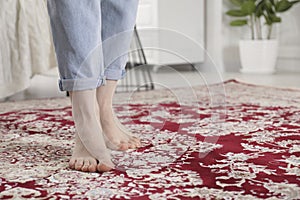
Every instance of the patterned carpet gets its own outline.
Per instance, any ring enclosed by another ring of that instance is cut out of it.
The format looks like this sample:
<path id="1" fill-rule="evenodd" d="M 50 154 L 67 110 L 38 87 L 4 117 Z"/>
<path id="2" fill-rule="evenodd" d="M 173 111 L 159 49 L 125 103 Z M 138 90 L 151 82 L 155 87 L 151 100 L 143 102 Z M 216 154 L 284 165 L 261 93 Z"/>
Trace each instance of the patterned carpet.
<path id="1" fill-rule="evenodd" d="M 116 170 L 105 173 L 83 173 L 70 170 L 67 166 L 73 144 L 74 126 L 72 121 L 70 104 L 67 98 L 0 103 L 0 199 L 155 199 L 273 199 L 300 199 L 300 90 L 283 89 L 251 85 L 231 80 L 217 86 L 225 88 L 224 104 L 212 106 L 208 87 L 200 86 L 193 88 L 194 98 L 188 93 L 188 89 L 160 90 L 130 94 L 117 94 L 114 106 L 117 115 L 122 123 L 142 139 L 143 147 L 135 151 L 119 152 L 112 151 L 113 161 L 119 166 Z M 184 100 L 178 101 L 181 97 L 173 94 L 182 94 Z M 222 117 L 216 119 L 216 114 Z"/>

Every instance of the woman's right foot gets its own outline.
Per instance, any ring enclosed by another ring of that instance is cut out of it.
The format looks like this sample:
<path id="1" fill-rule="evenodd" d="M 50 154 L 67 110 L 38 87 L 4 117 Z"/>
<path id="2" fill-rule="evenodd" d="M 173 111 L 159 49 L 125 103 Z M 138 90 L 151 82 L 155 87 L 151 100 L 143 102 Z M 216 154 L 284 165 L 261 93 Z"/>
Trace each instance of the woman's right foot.
<path id="1" fill-rule="evenodd" d="M 74 152 L 70 161 L 70 167 L 77 170 L 82 171 L 86 171 L 93 172 L 97 171 L 102 172 L 108 171 L 114 168 L 114 165 L 111 161 L 110 151 L 107 149 L 103 135 L 95 111 L 95 90 L 84 90 L 82 91 L 76 91 L 70 92 L 70 94 L 72 105 L 72 114 L 75 124 L 76 132 L 75 145 Z"/>
<path id="2" fill-rule="evenodd" d="M 75 147 L 74 147 L 72 156 L 69 162 L 69 166 L 70 168 L 78 171 L 87 172 L 94 172 L 98 171 L 99 172 L 104 172 L 109 171 L 113 168 L 109 167 L 109 166 L 113 166 L 113 164 L 110 160 L 106 160 L 106 161 L 102 163 L 96 160 L 87 150 L 84 146 L 81 141 L 76 134 L 75 143 Z M 104 164 L 105 163 L 109 163 L 108 166 Z"/>

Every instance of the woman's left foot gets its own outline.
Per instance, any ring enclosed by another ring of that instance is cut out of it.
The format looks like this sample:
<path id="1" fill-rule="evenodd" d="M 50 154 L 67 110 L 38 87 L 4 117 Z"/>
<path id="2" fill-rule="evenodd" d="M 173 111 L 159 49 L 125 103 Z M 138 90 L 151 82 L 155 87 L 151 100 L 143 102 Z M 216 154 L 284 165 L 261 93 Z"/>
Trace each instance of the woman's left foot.
<path id="1" fill-rule="evenodd" d="M 102 128 L 106 144 L 109 149 L 116 150 L 124 151 L 130 149 L 136 149 L 140 147 L 141 147 L 141 143 L 139 139 L 136 137 L 132 136 L 132 134 L 126 130 L 126 129 L 118 120 L 114 115 L 112 109 L 112 108 L 107 107 L 103 108 L 104 107 L 100 108 L 100 117 L 101 115 L 100 121 Z"/>
<path id="2" fill-rule="evenodd" d="M 135 149 L 141 147 L 141 143 L 139 139 L 135 137 L 129 132 L 127 130 L 118 120 L 113 113 L 112 103 L 112 99 L 117 85 L 117 81 L 111 80 L 106 80 L 106 84 L 97 88 L 97 99 L 99 111 L 100 119 L 100 123 L 102 128 L 103 134 L 106 144 L 109 149 L 116 150 L 124 151 L 130 149 Z"/>

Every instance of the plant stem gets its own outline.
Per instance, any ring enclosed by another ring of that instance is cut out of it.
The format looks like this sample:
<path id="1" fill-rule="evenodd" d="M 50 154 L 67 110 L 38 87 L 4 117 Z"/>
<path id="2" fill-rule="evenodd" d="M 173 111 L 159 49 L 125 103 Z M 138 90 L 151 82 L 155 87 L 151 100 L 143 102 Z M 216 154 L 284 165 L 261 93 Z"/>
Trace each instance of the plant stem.
<path id="1" fill-rule="evenodd" d="M 257 38 L 260 40 L 262 40 L 262 37 L 261 24 L 260 18 L 255 17 L 256 27 Z"/>
<path id="2" fill-rule="evenodd" d="M 250 17 L 250 21 L 251 35 L 252 40 L 256 39 L 255 38 L 254 29 L 254 21 L 253 17 L 254 19 L 253 14 L 251 14 Z"/>
<path id="3" fill-rule="evenodd" d="M 270 40 L 271 39 L 272 29 L 273 28 L 272 25 L 269 25 L 268 30 L 268 34 L 267 39 Z"/>

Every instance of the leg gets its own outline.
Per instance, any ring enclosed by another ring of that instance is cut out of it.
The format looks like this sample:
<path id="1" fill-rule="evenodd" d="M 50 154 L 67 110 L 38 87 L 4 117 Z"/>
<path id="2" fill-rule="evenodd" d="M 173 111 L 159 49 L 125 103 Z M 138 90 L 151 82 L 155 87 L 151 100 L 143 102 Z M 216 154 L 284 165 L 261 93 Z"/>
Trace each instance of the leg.
<path id="1" fill-rule="evenodd" d="M 102 132 L 97 119 L 94 107 L 94 102 L 96 99 L 95 89 L 101 85 L 104 72 L 101 39 L 101 17 L 100 0 L 90 0 L 86 1 L 78 0 L 48 0 L 48 8 L 56 53 L 57 57 L 60 74 L 60 89 L 71 91 L 70 93 L 72 104 L 72 113 L 74 118 L 76 130 L 76 135 L 75 146 L 72 157 L 69 164 L 71 168 L 82 171 L 107 171 L 114 167 L 110 159 L 110 155 L 106 147 L 103 137 Z"/>
<path id="2" fill-rule="evenodd" d="M 79 0 L 48 0 L 48 11 L 50 18 L 51 27 L 53 38 L 58 64 L 60 76 L 59 84 L 61 91 L 70 91 L 94 89 L 102 85 L 104 77 L 104 68 L 102 48 L 101 25 L 101 0 L 91 0 L 87 1 Z"/>
<path id="3" fill-rule="evenodd" d="M 127 57 L 135 22 L 138 3 L 138 0 L 106 0 L 101 2 L 102 16 L 102 22 L 103 30 L 102 28 L 103 50 L 106 80 L 106 85 L 97 88 L 97 96 L 100 112 L 100 119 L 103 130 L 106 137 L 106 143 L 108 147 L 112 149 L 123 150 L 130 148 L 136 148 L 140 146 L 140 140 L 134 137 L 127 131 L 125 129 L 117 119 L 113 113 L 112 104 L 112 100 L 117 84 L 117 80 L 121 79 L 124 75 L 125 70 L 124 69 L 127 61 Z"/>
<path id="4" fill-rule="evenodd" d="M 111 80 L 107 80 L 105 86 L 102 86 L 97 89 L 97 94 L 100 113 L 100 120 L 105 138 L 107 147 L 111 149 L 120 150 L 125 150 L 130 149 L 137 148 L 141 146 L 139 139 L 133 137 L 131 133 L 126 130 L 117 120 L 113 112 L 112 103 L 112 99 L 117 85 L 117 81 Z"/>
<path id="5" fill-rule="evenodd" d="M 90 168 L 94 169 L 95 160 L 99 162 L 97 167 L 98 171 L 107 171 L 114 167 L 114 166 L 111 160 L 109 152 L 106 147 L 99 122 L 96 115 L 95 100 L 96 102 L 95 94 L 96 90 L 72 91 L 70 94 L 72 105 L 72 112 L 74 120 L 77 133 L 76 138 L 76 144 L 72 158 L 70 163 L 71 169 L 75 165 L 75 169 L 85 171 L 84 165 L 86 168 L 90 169 Z M 75 163 L 77 159 L 79 163 Z M 82 165 L 82 159 L 84 164 Z M 91 163 L 90 166 L 87 164 Z M 81 164 L 82 168 L 80 169 Z"/>

